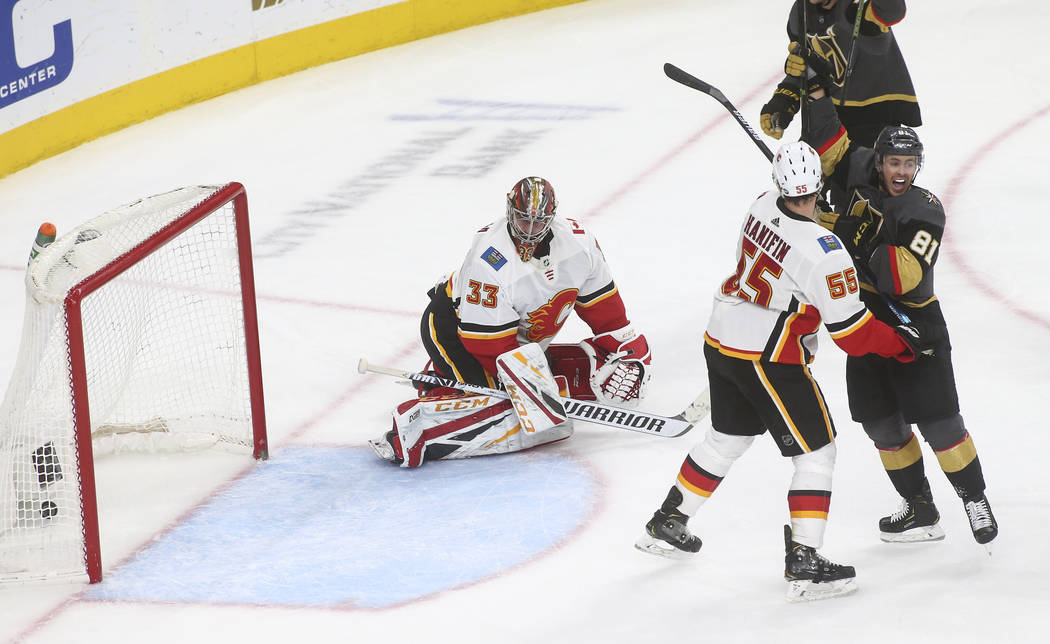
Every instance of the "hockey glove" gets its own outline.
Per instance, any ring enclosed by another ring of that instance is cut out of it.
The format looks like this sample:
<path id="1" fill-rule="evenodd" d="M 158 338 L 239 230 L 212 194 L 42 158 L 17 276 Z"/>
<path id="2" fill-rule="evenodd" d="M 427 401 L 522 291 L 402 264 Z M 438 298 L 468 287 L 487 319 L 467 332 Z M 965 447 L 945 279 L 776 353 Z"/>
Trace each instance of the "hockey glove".
<path id="1" fill-rule="evenodd" d="M 831 86 L 835 77 L 834 68 L 829 62 L 816 51 L 810 50 L 805 60 L 799 50 L 799 43 L 791 42 L 788 47 L 789 53 L 784 65 L 785 73 L 799 81 L 805 72 L 807 81 L 807 93 L 811 93 L 817 89 L 826 88 Z"/>
<path id="2" fill-rule="evenodd" d="M 828 202 L 821 197 L 817 201 L 816 209 L 817 223 L 828 230 L 834 232 L 836 223 L 840 217 L 839 213 L 835 213 Z"/>
<path id="3" fill-rule="evenodd" d="M 866 263 L 870 258 L 877 244 L 877 238 L 882 218 L 876 219 L 870 209 L 865 209 L 863 216 L 839 216 L 834 223 L 833 231 L 843 242 L 854 257 Z"/>
<path id="4" fill-rule="evenodd" d="M 637 334 L 630 325 L 585 340 L 579 344 L 590 360 L 590 385 L 599 402 L 632 407 L 647 394 L 647 383 L 651 377 L 651 356 L 645 335 Z"/>
<path id="5" fill-rule="evenodd" d="M 797 112 L 800 104 L 800 97 L 796 86 L 786 80 L 778 86 L 769 102 L 762 107 L 760 118 L 760 124 L 763 131 L 766 135 L 779 140 Z"/>
<path id="6" fill-rule="evenodd" d="M 902 325 L 894 327 L 895 332 L 908 347 L 916 358 L 920 356 L 931 356 L 935 355 L 935 342 L 921 334 L 915 325 Z"/>

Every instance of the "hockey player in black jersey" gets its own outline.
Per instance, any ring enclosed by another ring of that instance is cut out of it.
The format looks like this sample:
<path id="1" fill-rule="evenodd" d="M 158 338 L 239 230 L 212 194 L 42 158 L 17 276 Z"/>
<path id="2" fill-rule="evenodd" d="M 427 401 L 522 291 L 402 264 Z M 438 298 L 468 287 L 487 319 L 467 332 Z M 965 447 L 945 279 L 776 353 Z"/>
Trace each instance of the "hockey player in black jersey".
<path id="1" fill-rule="evenodd" d="M 800 78 L 805 73 L 811 85 L 815 73 L 826 76 L 830 82 L 829 89 L 840 120 L 858 145 L 872 146 L 876 135 L 887 125 L 922 125 L 920 109 L 906 64 L 891 28 L 905 17 L 906 7 L 905 0 L 871 0 L 866 3 L 855 0 L 808 0 L 806 20 L 808 59 L 803 63 L 799 46 L 802 29 L 797 0 L 789 13 L 787 28 L 790 54 L 785 64 L 786 77 L 778 86 L 771 99 L 761 110 L 760 124 L 765 134 L 779 140 L 800 107 Z M 864 9 L 858 40 L 853 41 L 854 19 L 861 4 Z M 853 68 L 846 81 L 851 52 L 855 46 Z M 844 85 L 847 96 L 842 96 Z"/>
<path id="2" fill-rule="evenodd" d="M 876 445 L 886 472 L 903 500 L 899 511 L 880 520 L 881 539 L 891 542 L 937 540 L 945 537 L 925 473 L 921 448 L 910 426 L 914 424 L 935 453 L 942 470 L 962 501 L 976 542 L 986 545 L 997 536 L 998 528 L 985 493 L 985 482 L 976 448 L 960 414 L 947 329 L 934 288 L 934 267 L 940 253 L 946 217 L 941 203 L 933 193 L 912 183 L 923 162 L 923 146 L 913 129 L 901 126 L 886 127 L 878 136 L 873 149 L 853 144 L 823 88 L 814 91 L 804 138 L 820 152 L 823 170 L 832 186 L 849 205 L 840 214 L 824 213 L 821 223 L 835 232 L 853 255 L 861 279 L 862 299 L 878 318 L 890 324 L 900 323 L 900 311 L 929 338 L 939 338 L 936 354 L 905 364 L 876 356 L 848 357 L 846 377 L 851 414 Z"/>

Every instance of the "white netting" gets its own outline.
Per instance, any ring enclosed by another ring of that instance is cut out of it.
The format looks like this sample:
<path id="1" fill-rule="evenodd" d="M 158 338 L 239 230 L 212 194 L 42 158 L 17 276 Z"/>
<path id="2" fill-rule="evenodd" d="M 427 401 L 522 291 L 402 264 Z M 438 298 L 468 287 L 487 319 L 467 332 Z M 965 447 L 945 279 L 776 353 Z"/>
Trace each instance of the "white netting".
<path id="1" fill-rule="evenodd" d="M 87 386 L 94 449 L 101 453 L 135 449 L 183 449 L 216 444 L 249 451 L 253 443 L 234 209 L 230 202 L 193 225 L 83 299 L 82 310 Z M 84 539 L 81 513 L 80 470 L 74 432 L 67 326 L 63 303 L 69 290 L 125 254 L 214 194 L 218 188 L 198 185 L 147 198 L 96 217 L 59 238 L 32 261 L 26 276 L 27 295 L 23 334 L 16 365 L 0 411 L 0 581 L 49 578 L 84 574 Z"/>

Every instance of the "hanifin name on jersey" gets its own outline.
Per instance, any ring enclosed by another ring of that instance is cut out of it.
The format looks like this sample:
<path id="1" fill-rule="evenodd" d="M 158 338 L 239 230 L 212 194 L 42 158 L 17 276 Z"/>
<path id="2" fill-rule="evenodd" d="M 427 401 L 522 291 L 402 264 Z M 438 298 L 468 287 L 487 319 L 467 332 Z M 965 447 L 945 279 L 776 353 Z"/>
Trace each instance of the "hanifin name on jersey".
<path id="1" fill-rule="evenodd" d="M 787 253 L 790 249 L 790 245 L 783 241 L 779 236 L 760 221 L 755 219 L 754 215 L 749 215 L 744 230 L 746 236 L 753 241 L 776 261 L 782 263 Z"/>

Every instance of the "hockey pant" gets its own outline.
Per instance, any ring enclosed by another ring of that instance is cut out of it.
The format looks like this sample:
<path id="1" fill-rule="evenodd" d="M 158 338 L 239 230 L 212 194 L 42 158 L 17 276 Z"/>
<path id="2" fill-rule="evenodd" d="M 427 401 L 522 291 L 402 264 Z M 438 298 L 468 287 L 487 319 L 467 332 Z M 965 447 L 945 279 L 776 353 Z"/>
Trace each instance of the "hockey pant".
<path id="1" fill-rule="evenodd" d="M 413 399 L 398 406 L 393 415 L 395 453 L 403 467 L 417 467 L 427 460 L 454 459 L 514 452 L 570 437 L 573 431 L 572 422 L 565 414 L 559 395 L 559 390 L 539 344 L 531 343 L 497 357 L 497 370 L 510 399 L 499 398 L 489 395 L 461 394 Z"/>
<path id="2" fill-rule="evenodd" d="M 830 501 L 833 472 L 837 449 L 835 443 L 831 442 L 816 450 L 791 457 L 794 470 L 787 496 L 794 541 L 815 548 L 822 547 Z M 755 437 L 730 435 L 711 428 L 703 440 L 691 449 L 680 469 L 675 485 L 683 499 L 677 509 L 691 518 L 718 487 L 735 461 L 750 447 Z"/>

